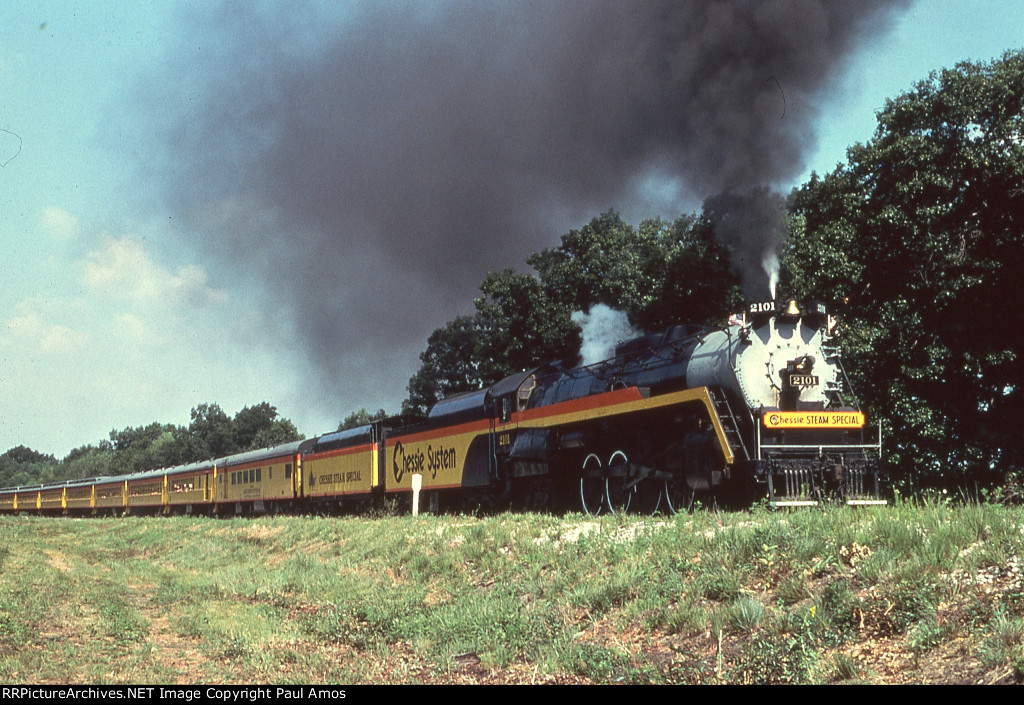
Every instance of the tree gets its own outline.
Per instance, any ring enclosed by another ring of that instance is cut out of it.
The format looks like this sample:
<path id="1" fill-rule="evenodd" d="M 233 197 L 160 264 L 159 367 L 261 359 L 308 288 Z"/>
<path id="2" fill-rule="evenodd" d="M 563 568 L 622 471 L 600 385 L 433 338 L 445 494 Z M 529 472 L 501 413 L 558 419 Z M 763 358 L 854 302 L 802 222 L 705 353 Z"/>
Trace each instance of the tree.
<path id="1" fill-rule="evenodd" d="M 480 288 L 483 295 L 475 301 L 478 314 L 479 336 L 476 350 L 478 370 L 483 383 L 493 383 L 505 376 L 552 360 L 575 359 L 579 351 L 580 335 L 579 328 L 571 320 L 572 307 L 551 297 L 537 278 L 532 275 L 507 271 L 488 274 Z"/>
<path id="2" fill-rule="evenodd" d="M 270 426 L 259 430 L 247 450 L 253 450 L 271 447 L 304 439 L 304 434 L 299 433 L 293 422 L 288 419 L 279 418 L 275 420 Z"/>
<path id="3" fill-rule="evenodd" d="M 181 462 L 187 463 L 218 458 L 237 451 L 233 438 L 231 420 L 218 404 L 209 404 L 203 403 L 191 410 L 191 424 L 186 428 L 179 428 L 174 435 L 182 453 Z"/>
<path id="4" fill-rule="evenodd" d="M 375 414 L 370 414 L 364 407 L 359 410 L 351 413 L 340 422 L 337 430 L 340 431 L 367 425 L 375 421 L 386 419 L 388 415 L 384 409 L 379 409 Z"/>
<path id="5" fill-rule="evenodd" d="M 60 477 L 67 479 L 79 479 L 105 476 L 114 474 L 113 465 L 114 452 L 107 443 L 102 447 L 91 445 L 80 446 L 70 451 L 60 463 Z"/>
<path id="6" fill-rule="evenodd" d="M 2 459 L 19 464 L 43 464 L 56 462 L 54 456 L 36 451 L 23 445 L 18 446 L 10 449 L 1 456 Z"/>
<path id="7" fill-rule="evenodd" d="M 240 410 L 232 421 L 217 404 L 200 404 L 191 411 L 192 422 L 187 428 L 154 422 L 149 425 L 110 431 L 109 437 L 98 444 L 75 447 L 59 464 L 52 456 L 43 455 L 21 445 L 0 456 L 0 487 L 5 486 L 110 475 L 121 475 L 211 459 L 299 440 L 303 438 L 290 420 L 279 417 L 276 408 L 267 402 Z"/>
<path id="8" fill-rule="evenodd" d="M 51 455 L 41 453 L 22 445 L 10 449 L 0 456 L 0 487 L 36 484 L 48 482 L 54 479 L 57 465 L 56 459 Z"/>
<path id="9" fill-rule="evenodd" d="M 884 418 L 895 442 L 891 456 L 899 467 L 925 478 L 970 477 L 991 471 L 1020 469 L 1024 455 L 1017 418 L 1024 393 L 1024 375 L 1016 333 L 1024 319 L 1019 302 L 1019 273 L 1024 270 L 1024 53 L 1012 52 L 989 64 L 964 63 L 931 75 L 907 93 L 885 103 L 872 141 L 849 148 L 847 163 L 824 177 L 814 176 L 792 196 L 793 226 L 784 282 L 794 291 L 846 305 L 848 360 L 872 411 Z"/>
<path id="10" fill-rule="evenodd" d="M 477 349 L 480 334 L 478 318 L 473 316 L 460 316 L 443 327 L 435 330 L 428 338 L 426 350 L 420 354 L 421 367 L 408 383 L 409 396 L 403 405 L 403 413 L 426 414 L 435 403 L 447 396 L 480 388 L 482 381 L 478 364 Z"/>
<path id="11" fill-rule="evenodd" d="M 664 254 L 660 262 L 652 262 L 648 266 L 655 284 L 653 293 L 635 315 L 636 324 L 646 330 L 659 330 L 678 323 L 691 323 L 705 325 L 720 324 L 728 319 L 729 314 L 738 311 L 743 299 L 736 274 L 731 270 L 728 250 L 715 239 L 705 218 L 684 217 L 678 219 L 669 225 L 660 220 L 646 221 L 646 226 L 660 229 Z"/>
<path id="12" fill-rule="evenodd" d="M 488 274 L 480 288 L 482 295 L 475 300 L 476 315 L 459 318 L 434 331 L 421 358 L 422 366 L 410 381 L 405 410 L 424 412 L 444 396 L 492 384 L 506 375 L 554 361 L 576 362 L 580 350 L 581 329 L 571 318 L 574 311 L 588 312 L 597 303 L 626 313 L 634 325 L 658 330 L 674 323 L 724 321 L 739 300 L 736 278 L 729 270 L 727 250 L 714 241 L 706 221 L 687 215 L 670 223 L 660 219 L 644 220 L 637 229 L 627 223 L 614 211 L 608 211 L 563 236 L 560 245 L 534 254 L 527 260 L 536 274 L 508 270 Z"/>
<path id="13" fill-rule="evenodd" d="M 146 426 L 128 427 L 121 431 L 112 430 L 109 435 L 109 443 L 106 447 L 113 451 L 110 459 L 109 470 L 113 475 L 120 475 L 143 471 L 155 468 L 172 466 L 178 463 L 180 454 L 174 442 L 175 426 L 154 422 Z"/>
<path id="14" fill-rule="evenodd" d="M 651 302 L 663 279 L 664 267 L 671 250 L 671 237 L 661 220 L 645 221 L 638 230 L 627 223 L 614 211 L 610 210 L 593 219 L 581 229 L 571 231 L 562 237 L 558 247 L 532 255 L 527 261 L 536 271 L 548 297 L 574 311 L 585 311 L 595 304 L 601 303 L 633 316 Z"/>
<path id="15" fill-rule="evenodd" d="M 251 407 L 245 407 L 236 414 L 231 425 L 232 443 L 237 452 L 260 449 L 302 439 L 293 423 L 287 419 L 279 418 L 277 408 L 265 401 Z"/>

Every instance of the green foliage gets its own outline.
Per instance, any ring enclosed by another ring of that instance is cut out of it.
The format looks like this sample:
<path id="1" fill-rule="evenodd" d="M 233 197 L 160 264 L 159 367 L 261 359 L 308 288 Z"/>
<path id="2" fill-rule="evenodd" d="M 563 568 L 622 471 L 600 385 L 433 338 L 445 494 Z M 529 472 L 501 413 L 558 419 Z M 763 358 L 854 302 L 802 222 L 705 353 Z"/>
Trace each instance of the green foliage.
<path id="1" fill-rule="evenodd" d="M 819 654 L 818 647 L 813 638 L 805 630 L 787 634 L 757 633 L 749 641 L 730 674 L 730 681 L 745 684 L 789 684 L 809 682 L 812 670 L 818 664 Z"/>
<path id="2" fill-rule="evenodd" d="M 683 322 L 724 321 L 741 299 L 735 277 L 729 269 L 727 250 L 715 242 L 706 221 L 688 215 L 670 223 L 659 219 L 645 220 L 635 228 L 611 210 L 563 236 L 560 245 L 534 254 L 526 260 L 535 272 L 523 274 L 510 269 L 488 274 L 480 286 L 481 296 L 475 300 L 475 315 L 457 318 L 431 334 L 418 371 L 410 380 L 404 410 L 424 413 L 441 398 L 493 383 L 507 375 L 551 362 L 575 364 L 580 350 L 581 329 L 571 318 L 574 311 L 587 312 L 598 303 L 626 313 L 632 323 L 650 331 Z"/>
<path id="3" fill-rule="evenodd" d="M 764 620 L 766 612 L 764 604 L 755 597 L 744 595 L 735 600 L 727 609 L 727 620 L 732 629 L 743 632 L 753 632 Z"/>
<path id="4" fill-rule="evenodd" d="M 627 223 L 614 211 L 608 211 L 592 220 L 579 230 L 573 230 L 562 237 L 559 247 L 542 251 L 529 257 L 527 261 L 536 271 L 548 297 L 571 310 L 586 310 L 595 304 L 600 303 L 632 313 L 649 304 L 656 294 L 663 278 L 663 262 L 665 258 L 667 234 L 661 221 L 645 221 L 638 230 Z"/>
<path id="5" fill-rule="evenodd" d="M 117 474 L 113 468 L 116 451 L 105 441 L 98 446 L 88 445 L 79 447 L 72 450 L 61 462 L 60 475 L 65 479 L 73 479 L 99 477 Z"/>
<path id="6" fill-rule="evenodd" d="M 232 418 L 227 415 L 218 404 L 201 404 L 192 409 L 190 426 L 173 429 L 173 439 L 166 454 L 169 459 L 174 458 L 168 465 L 214 459 L 228 455 L 299 440 L 303 438 L 291 421 L 279 417 L 275 407 L 266 402 L 250 407 L 245 407 Z"/>
<path id="7" fill-rule="evenodd" d="M 279 418 L 277 408 L 266 402 L 251 407 L 245 407 L 236 414 L 233 420 L 231 433 L 234 447 L 240 452 L 274 446 L 301 439 L 300 435 L 291 420 Z"/>
<path id="8" fill-rule="evenodd" d="M 385 419 L 388 415 L 384 409 L 379 409 L 375 414 L 370 414 L 364 407 L 359 410 L 351 413 L 341 421 L 338 427 L 338 431 L 364 426 L 373 422 Z"/>
<path id="9" fill-rule="evenodd" d="M 510 374 L 554 360 L 569 359 L 574 361 L 579 349 L 580 339 L 579 330 L 571 320 L 572 308 L 551 296 L 540 280 L 530 274 L 518 274 L 509 269 L 501 273 L 489 273 L 481 285 L 482 297 L 476 300 L 480 336 L 477 347 L 481 378 L 490 383 Z"/>
<path id="10" fill-rule="evenodd" d="M 231 420 L 218 404 L 209 404 L 203 403 L 191 410 L 191 424 L 186 428 L 179 428 L 175 436 L 181 449 L 181 460 L 186 463 L 222 457 L 231 453 L 234 447 Z"/>
<path id="11" fill-rule="evenodd" d="M 202 404 L 192 409 L 192 423 L 186 427 L 157 423 L 111 431 L 108 438 L 97 445 L 85 445 L 74 449 L 61 461 L 22 446 L 11 449 L 0 456 L 0 487 L 32 485 L 61 480 L 122 475 L 214 458 L 294 441 L 303 438 L 290 420 L 279 417 L 275 407 L 266 402 L 244 408 L 231 419 L 217 404 Z"/>
<path id="12" fill-rule="evenodd" d="M 113 452 L 108 458 L 108 469 L 110 475 L 120 475 L 139 472 L 149 469 L 173 465 L 178 462 L 179 451 L 174 441 L 174 426 L 154 422 L 144 427 L 126 428 L 122 431 L 112 430 L 109 435 L 109 442 L 104 446 Z"/>
<path id="13" fill-rule="evenodd" d="M 0 455 L 0 486 L 14 486 L 35 484 L 52 480 L 55 475 L 55 458 L 49 455 L 45 455 L 24 446 L 20 445 Z"/>
<path id="14" fill-rule="evenodd" d="M 1024 395 L 1024 374 L 1015 332 L 1024 320 L 1019 301 L 1019 274 L 1024 264 L 1024 54 L 1015 51 L 989 64 L 966 63 L 934 74 L 907 93 L 888 101 L 878 116 L 878 127 L 872 141 L 849 148 L 848 162 L 822 178 L 816 175 L 793 194 L 791 243 L 782 284 L 800 295 L 837 303 L 843 311 L 845 352 L 857 387 L 875 417 L 884 419 L 892 442 L 889 458 L 899 469 L 923 484 L 982 477 L 992 470 L 1019 469 L 1024 461 L 1017 420 Z"/>
<path id="15" fill-rule="evenodd" d="M 27 465 L 45 463 L 55 461 L 53 456 L 40 453 L 22 445 L 20 445 L 9 450 L 1 456 L 5 461 L 18 464 Z"/>
<path id="16" fill-rule="evenodd" d="M 480 336 L 477 317 L 461 316 L 434 331 L 428 338 L 426 350 L 420 354 L 421 367 L 410 380 L 408 387 L 409 396 L 403 406 L 403 412 L 426 414 L 435 403 L 445 397 L 479 388 L 481 378 L 477 356 L 477 342 Z"/>
<path id="17" fill-rule="evenodd" d="M 660 267 L 658 284 L 653 295 L 635 314 L 637 325 L 646 330 L 657 330 L 683 322 L 709 325 L 722 322 L 741 305 L 743 299 L 737 278 L 731 268 L 727 250 L 713 238 L 713 232 L 705 219 L 695 221 L 689 218 L 681 218 L 669 225 L 659 221 L 645 221 L 649 227 L 659 227 L 667 250 L 661 261 L 654 261 Z"/>
<path id="18" fill-rule="evenodd" d="M 979 655 L 983 663 L 989 667 L 1002 667 L 1009 666 L 1018 680 L 1024 677 L 1024 621 L 1021 617 L 1008 614 L 1004 609 L 1000 608 L 996 612 L 982 642 Z"/>

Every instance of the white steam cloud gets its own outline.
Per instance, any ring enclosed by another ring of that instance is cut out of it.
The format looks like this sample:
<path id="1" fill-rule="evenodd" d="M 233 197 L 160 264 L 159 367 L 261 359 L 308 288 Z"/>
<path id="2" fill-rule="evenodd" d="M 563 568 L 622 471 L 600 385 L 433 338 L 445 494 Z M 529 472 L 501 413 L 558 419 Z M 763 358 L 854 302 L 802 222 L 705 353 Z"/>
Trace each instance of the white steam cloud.
<path id="1" fill-rule="evenodd" d="M 571 320 L 582 328 L 582 343 L 580 353 L 583 365 L 590 365 L 613 357 L 616 345 L 624 341 L 642 334 L 631 326 L 625 313 L 611 308 L 604 304 L 597 304 L 590 308 L 589 314 L 581 311 L 573 312 Z"/>
<path id="2" fill-rule="evenodd" d="M 769 287 L 772 301 L 776 298 L 776 289 L 779 277 L 780 263 L 776 253 L 769 251 L 765 255 L 762 261 L 762 267 L 769 278 Z"/>

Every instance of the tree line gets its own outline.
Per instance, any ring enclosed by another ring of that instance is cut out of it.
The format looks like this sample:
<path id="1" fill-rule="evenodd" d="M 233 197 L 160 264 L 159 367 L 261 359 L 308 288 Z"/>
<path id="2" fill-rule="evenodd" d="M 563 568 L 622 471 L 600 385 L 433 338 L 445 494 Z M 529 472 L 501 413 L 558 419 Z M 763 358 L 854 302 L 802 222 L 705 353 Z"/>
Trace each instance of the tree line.
<path id="1" fill-rule="evenodd" d="M 275 407 L 266 402 L 242 408 L 232 418 L 217 404 L 203 403 L 192 409 L 190 425 L 184 426 L 157 423 L 111 431 L 108 439 L 76 448 L 59 461 L 54 456 L 40 453 L 24 446 L 15 447 L 0 455 L 0 487 L 28 485 L 61 480 L 121 475 L 215 458 L 302 439 L 295 426 L 290 420 L 280 417 Z"/>

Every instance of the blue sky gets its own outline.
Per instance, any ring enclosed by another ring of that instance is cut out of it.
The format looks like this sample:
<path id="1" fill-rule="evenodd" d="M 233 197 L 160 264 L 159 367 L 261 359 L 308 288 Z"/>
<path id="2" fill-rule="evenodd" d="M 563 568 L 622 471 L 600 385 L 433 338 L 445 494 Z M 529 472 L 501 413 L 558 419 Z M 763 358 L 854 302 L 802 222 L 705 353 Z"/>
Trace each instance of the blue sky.
<path id="1" fill-rule="evenodd" d="M 288 310 L 256 283 L 211 265 L 201 250 L 182 245 L 196 240 L 177 236 L 185 224 L 177 220 L 131 154 L 148 152 L 144 141 L 158 128 L 142 122 L 149 113 L 137 109 L 141 86 L 195 28 L 187 19 L 196 2 L 39 2 L 5 3 L 0 12 L 0 407 L 0 451 L 21 444 L 62 457 L 72 448 L 104 439 L 111 430 L 159 421 L 187 425 L 191 407 L 215 401 L 231 415 L 246 405 L 269 401 L 308 436 L 331 431 L 348 412 L 361 407 L 396 410 L 417 364 L 415 348 L 376 357 L 390 381 L 354 395 L 348 382 L 310 397 L 310 360 L 297 353 Z M 809 150 L 802 182 L 811 171 L 826 172 L 844 159 L 847 146 L 872 136 L 875 110 L 931 71 L 965 60 L 989 60 L 1024 44 L 1024 3 L 1008 1 L 949 2 L 922 0 L 900 14 L 885 30 L 862 42 L 841 78 L 822 102 L 815 149 Z M 695 203 L 682 203 L 676 212 L 632 214 L 627 206 L 611 203 L 628 217 L 656 215 L 671 217 L 694 209 Z M 552 225 L 556 234 L 583 224 L 572 219 Z M 425 330 L 442 325 L 452 313 L 441 309 Z"/>

